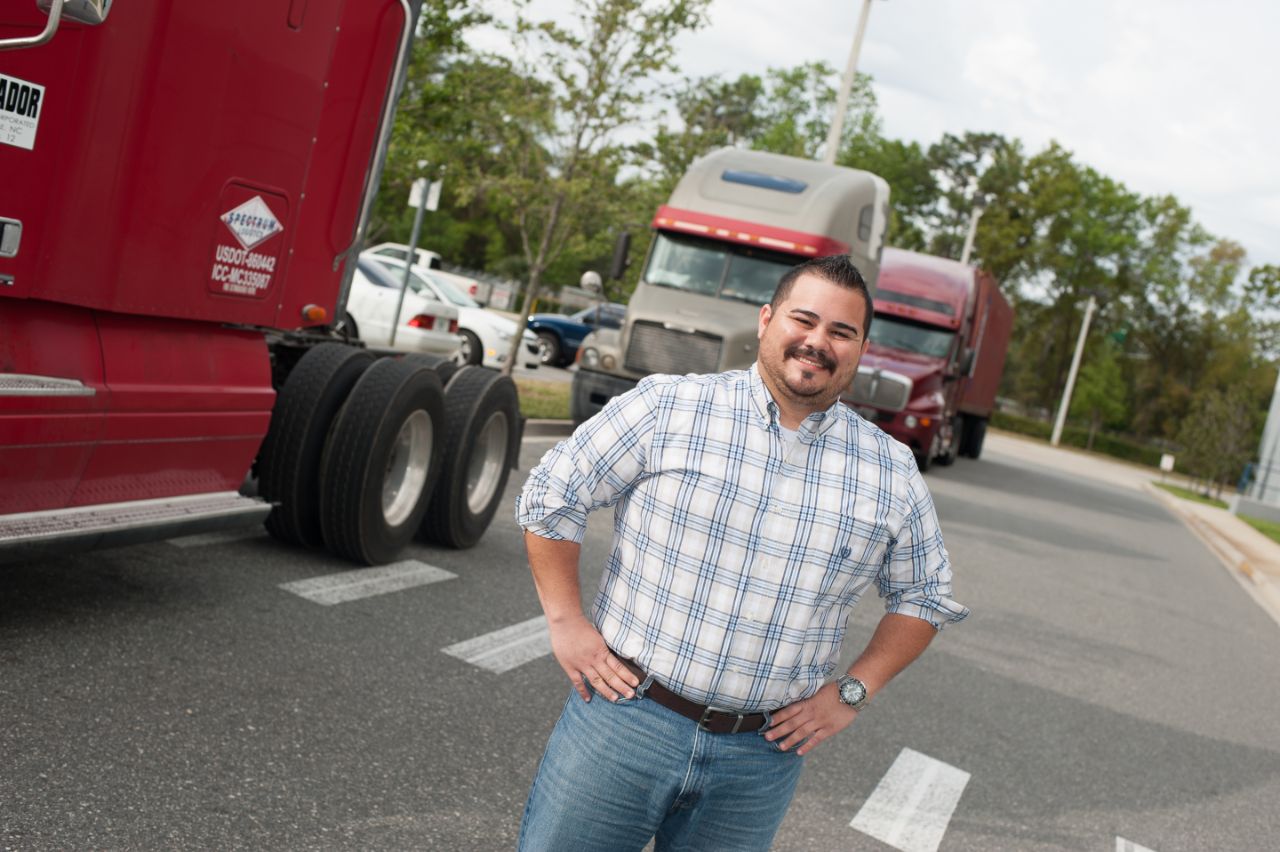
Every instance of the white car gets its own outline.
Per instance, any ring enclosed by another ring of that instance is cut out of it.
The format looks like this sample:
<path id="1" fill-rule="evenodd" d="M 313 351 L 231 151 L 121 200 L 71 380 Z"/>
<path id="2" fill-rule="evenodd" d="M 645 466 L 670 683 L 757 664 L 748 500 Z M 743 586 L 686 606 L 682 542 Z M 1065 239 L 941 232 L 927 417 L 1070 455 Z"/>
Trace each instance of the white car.
<path id="1" fill-rule="evenodd" d="M 417 247 L 415 254 L 414 267 L 425 269 L 437 278 L 442 278 L 483 306 L 489 302 L 492 288 L 490 284 L 465 276 L 443 271 L 441 257 L 438 253 Z M 406 244 L 383 242 L 369 248 L 361 254 L 375 255 L 378 259 L 389 258 L 402 261 L 410 255 Z"/>
<path id="2" fill-rule="evenodd" d="M 512 335 L 516 333 L 517 325 L 514 321 L 493 311 L 482 308 L 477 302 L 436 271 L 414 265 L 411 269 L 414 290 L 424 290 L 455 307 L 458 312 L 459 330 L 464 342 L 457 358 L 460 363 L 481 364 L 486 367 L 499 368 L 504 364 L 510 351 Z M 539 342 L 536 335 L 526 329 L 522 333 L 521 367 L 536 368 L 540 365 Z M 403 274 L 404 262 L 387 256 L 365 253 L 360 256 L 384 266 L 397 279 Z"/>
<path id="3" fill-rule="evenodd" d="M 405 293 L 394 345 L 390 342 L 390 334 L 399 299 L 402 281 L 385 267 L 362 257 L 357 261 L 346 309 L 355 336 L 370 345 L 388 347 L 403 351 L 427 353 L 455 360 L 463 344 L 458 330 L 459 310 L 430 294 L 420 294 L 412 289 Z"/>

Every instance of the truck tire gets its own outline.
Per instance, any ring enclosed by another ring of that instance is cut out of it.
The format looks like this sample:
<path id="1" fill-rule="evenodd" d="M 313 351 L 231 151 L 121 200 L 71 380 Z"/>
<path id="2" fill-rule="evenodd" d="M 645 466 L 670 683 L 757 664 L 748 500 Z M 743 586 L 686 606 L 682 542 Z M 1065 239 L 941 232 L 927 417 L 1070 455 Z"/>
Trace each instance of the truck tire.
<path id="1" fill-rule="evenodd" d="M 269 429 L 258 457 L 259 495 L 275 505 L 264 523 L 270 534 L 281 542 L 315 547 L 323 544 L 320 522 L 319 493 L 319 471 L 326 438 L 334 418 L 358 380 L 375 360 L 366 350 L 335 343 L 325 343 L 310 349 L 293 368 L 281 389 L 273 409 Z"/>
<path id="2" fill-rule="evenodd" d="M 456 374 L 446 390 L 445 461 L 440 483 L 432 499 L 422 530 L 422 537 L 429 541 L 460 549 L 472 547 L 486 531 L 502 499 L 509 474 L 519 451 L 519 401 L 514 381 L 495 371 L 477 367 L 464 367 Z"/>
<path id="3" fill-rule="evenodd" d="M 931 465 L 932 458 L 928 450 L 914 454 L 918 469 L 922 474 L 928 471 Z"/>
<path id="4" fill-rule="evenodd" d="M 379 359 L 360 378 L 335 420 L 321 460 L 320 513 L 325 544 L 334 554 L 365 564 L 381 564 L 392 560 L 412 537 L 428 507 L 444 453 L 440 426 L 445 422 L 443 393 L 437 372 L 401 359 Z"/>
<path id="5" fill-rule="evenodd" d="M 453 376 L 460 368 L 453 360 L 440 356 L 422 353 L 411 353 L 403 356 L 403 360 L 435 371 L 440 379 L 442 387 L 447 385 Z"/>
<path id="6" fill-rule="evenodd" d="M 988 419 L 970 416 L 965 429 L 965 439 L 961 451 L 964 456 L 973 459 L 978 459 L 981 455 Z"/>

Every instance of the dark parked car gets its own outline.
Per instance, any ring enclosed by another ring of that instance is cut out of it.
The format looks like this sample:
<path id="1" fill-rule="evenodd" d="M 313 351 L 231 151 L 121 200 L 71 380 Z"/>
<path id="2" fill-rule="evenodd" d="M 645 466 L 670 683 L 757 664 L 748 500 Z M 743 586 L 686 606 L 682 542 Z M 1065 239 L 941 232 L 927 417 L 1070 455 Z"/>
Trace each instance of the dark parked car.
<path id="1" fill-rule="evenodd" d="M 542 365 L 559 366 L 572 363 L 585 336 L 598 327 L 620 329 L 627 309 L 625 305 L 614 303 L 606 303 L 601 305 L 589 307 L 569 316 L 558 314 L 534 314 L 529 317 L 528 326 L 538 337 Z"/>

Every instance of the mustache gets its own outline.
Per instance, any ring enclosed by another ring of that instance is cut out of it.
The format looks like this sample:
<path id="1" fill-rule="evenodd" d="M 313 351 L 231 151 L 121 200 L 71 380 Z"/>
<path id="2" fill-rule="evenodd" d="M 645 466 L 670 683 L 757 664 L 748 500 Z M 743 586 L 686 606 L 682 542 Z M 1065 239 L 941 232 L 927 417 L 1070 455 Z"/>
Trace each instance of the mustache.
<path id="1" fill-rule="evenodd" d="M 789 358 L 802 357 L 816 362 L 829 371 L 834 371 L 836 365 L 834 360 L 826 353 L 808 346 L 798 345 L 794 345 L 787 348 L 784 352 L 784 357 Z"/>

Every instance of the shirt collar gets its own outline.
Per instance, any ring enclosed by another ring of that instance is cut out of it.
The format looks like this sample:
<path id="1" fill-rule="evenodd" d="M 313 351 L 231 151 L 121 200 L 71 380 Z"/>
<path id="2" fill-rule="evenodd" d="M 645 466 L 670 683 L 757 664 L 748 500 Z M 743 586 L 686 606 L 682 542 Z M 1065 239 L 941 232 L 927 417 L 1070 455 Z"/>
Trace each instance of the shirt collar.
<path id="1" fill-rule="evenodd" d="M 780 414 L 778 406 L 760 375 L 758 361 L 749 369 L 749 391 L 755 413 L 767 428 L 776 423 L 780 425 Z M 823 434 L 839 420 L 838 407 L 843 406 L 842 402 L 837 400 L 826 410 L 809 414 L 800 424 L 798 431 L 803 440 L 811 440 Z"/>

